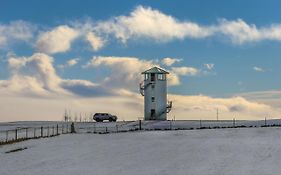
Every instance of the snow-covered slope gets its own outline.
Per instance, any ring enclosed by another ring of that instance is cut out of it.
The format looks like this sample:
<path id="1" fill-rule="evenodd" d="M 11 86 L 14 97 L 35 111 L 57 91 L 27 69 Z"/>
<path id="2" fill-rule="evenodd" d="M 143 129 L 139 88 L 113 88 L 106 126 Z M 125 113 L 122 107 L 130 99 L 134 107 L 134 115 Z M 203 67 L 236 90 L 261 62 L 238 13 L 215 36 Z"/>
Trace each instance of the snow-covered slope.
<path id="1" fill-rule="evenodd" d="M 19 143 L 0 147 L 0 175 L 75 175 L 79 174 L 84 175 L 117 175 L 165 175 L 178 174 L 203 175 L 207 174 L 218 175 L 248 175 L 252 174 L 256 175 L 277 174 L 281 171 L 280 161 L 281 159 L 281 128 L 246 128 L 242 129 L 224 129 L 177 131 L 153 131 L 121 133 L 103 135 L 87 134 L 63 135 L 58 137 L 34 140 Z M 28 147 L 25 150 L 6 154 L 5 152 L 17 148 L 23 148 Z"/>

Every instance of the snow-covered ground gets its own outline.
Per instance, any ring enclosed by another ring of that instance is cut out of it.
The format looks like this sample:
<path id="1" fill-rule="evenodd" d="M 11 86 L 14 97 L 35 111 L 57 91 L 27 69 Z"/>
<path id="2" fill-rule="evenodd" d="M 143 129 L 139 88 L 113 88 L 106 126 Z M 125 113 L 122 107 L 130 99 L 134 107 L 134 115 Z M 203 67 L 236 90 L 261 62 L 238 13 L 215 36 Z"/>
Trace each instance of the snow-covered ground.
<path id="1" fill-rule="evenodd" d="M 28 141 L 0 147 L 0 174 L 3 175 L 75 175 L 80 174 L 87 175 L 91 175 L 95 174 L 100 175 L 123 175 L 142 175 L 146 174 L 153 175 L 189 174 L 194 175 L 210 174 L 215 175 L 247 175 L 251 174 L 258 175 L 264 175 L 279 174 L 281 170 L 280 162 L 281 158 L 281 128 L 239 128 L 234 129 L 224 129 L 173 131 L 150 131 L 119 133 L 108 134 L 104 135 L 88 134 L 73 134 L 63 135 L 56 137 Z M 27 147 L 27 149 L 21 151 L 10 153 L 4 153 L 14 149 Z"/>

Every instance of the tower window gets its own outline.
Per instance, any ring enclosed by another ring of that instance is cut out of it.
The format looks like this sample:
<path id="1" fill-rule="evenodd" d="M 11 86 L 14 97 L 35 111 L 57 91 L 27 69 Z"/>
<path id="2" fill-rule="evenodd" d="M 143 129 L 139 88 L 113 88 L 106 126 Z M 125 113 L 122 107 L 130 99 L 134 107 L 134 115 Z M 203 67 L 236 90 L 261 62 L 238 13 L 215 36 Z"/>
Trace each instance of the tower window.
<path id="1" fill-rule="evenodd" d="M 151 97 L 151 101 L 154 102 L 155 102 L 155 97 Z"/>
<path id="2" fill-rule="evenodd" d="M 149 79 L 149 75 L 148 74 L 144 74 L 144 80 L 148 80 Z"/>
<path id="3" fill-rule="evenodd" d="M 158 74 L 157 77 L 158 80 L 165 80 L 166 78 L 165 74 Z"/>
<path id="4" fill-rule="evenodd" d="M 154 83 L 153 85 L 152 83 L 151 88 L 154 89 L 155 87 Z"/>

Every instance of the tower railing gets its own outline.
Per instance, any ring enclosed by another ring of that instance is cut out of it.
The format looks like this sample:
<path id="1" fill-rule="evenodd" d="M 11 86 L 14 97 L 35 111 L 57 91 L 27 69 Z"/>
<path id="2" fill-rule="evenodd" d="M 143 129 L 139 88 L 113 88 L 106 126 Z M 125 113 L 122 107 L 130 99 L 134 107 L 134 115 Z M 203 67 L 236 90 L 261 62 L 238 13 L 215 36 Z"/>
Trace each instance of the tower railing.
<path id="1" fill-rule="evenodd" d="M 168 101 L 166 109 L 166 113 L 169 113 L 171 111 L 172 107 L 172 101 Z"/>
<path id="2" fill-rule="evenodd" d="M 171 111 L 172 107 L 172 101 L 168 101 L 167 104 L 166 108 L 162 111 L 160 115 L 164 114 L 165 113 L 169 113 Z"/>
<path id="3" fill-rule="evenodd" d="M 144 92 L 147 87 L 152 84 L 154 83 L 151 83 L 151 82 L 145 85 L 144 81 L 143 83 L 142 81 L 139 85 L 140 94 L 143 96 L 144 96 Z"/>

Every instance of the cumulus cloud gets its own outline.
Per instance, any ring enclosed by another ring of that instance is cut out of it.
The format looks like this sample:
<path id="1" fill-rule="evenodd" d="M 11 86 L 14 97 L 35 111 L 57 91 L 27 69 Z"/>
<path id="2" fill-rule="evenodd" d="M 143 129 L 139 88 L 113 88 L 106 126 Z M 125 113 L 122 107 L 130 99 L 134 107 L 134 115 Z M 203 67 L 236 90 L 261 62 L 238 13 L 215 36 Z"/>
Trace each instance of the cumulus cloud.
<path id="1" fill-rule="evenodd" d="M 208 37 L 220 36 L 221 35 L 231 40 L 233 44 L 241 44 L 266 40 L 270 40 L 281 41 L 281 24 L 274 24 L 267 26 L 258 27 L 254 24 L 250 24 L 244 21 L 243 19 L 229 20 L 223 18 L 219 19 L 217 23 L 206 25 L 202 25 L 195 22 L 179 20 L 172 16 L 155 9 L 149 8 L 151 7 L 137 6 L 128 16 L 118 16 L 108 20 L 99 22 L 93 27 L 96 32 L 101 34 L 112 35 L 125 44 L 130 39 L 135 39 L 146 38 L 151 39 L 157 42 L 166 42 L 177 39 L 181 40 L 189 38 L 194 39 L 202 39 Z"/>
<path id="2" fill-rule="evenodd" d="M 36 27 L 30 23 L 23 21 L 14 21 L 8 24 L 0 24 L 0 46 L 5 46 L 14 41 L 22 41 L 26 42 L 32 39 L 33 38 L 33 34 L 36 29 Z"/>
<path id="3" fill-rule="evenodd" d="M 64 64 L 58 65 L 59 68 L 63 69 L 69 67 L 71 67 L 77 64 L 78 64 L 78 63 L 80 59 L 78 58 L 74 58 L 69 60 Z"/>
<path id="4" fill-rule="evenodd" d="M 250 25 L 245 22 L 241 19 L 240 19 L 233 21 L 229 21 L 225 19 L 222 19 L 220 22 L 219 26 L 216 27 L 216 30 L 221 33 L 229 37 L 233 43 L 241 44 L 245 42 L 258 41 L 260 38 L 261 40 L 261 34 L 254 24 Z"/>
<path id="5" fill-rule="evenodd" d="M 7 80 L 0 80 L 0 91 L 3 90 L 9 91 L 12 93 L 20 94 L 30 96 L 36 96 L 47 97 L 55 95 L 67 95 L 71 96 L 75 95 L 92 97 L 93 96 L 102 96 L 119 94 L 119 92 L 117 91 L 107 89 L 99 85 L 86 80 L 67 79 L 63 79 L 57 75 L 56 71 L 53 65 L 53 59 L 54 58 L 42 53 L 36 53 L 29 57 L 10 57 L 8 60 L 9 67 L 11 72 L 11 77 Z"/>
<path id="6" fill-rule="evenodd" d="M 175 74 L 185 76 L 185 75 L 188 76 L 194 76 L 199 74 L 200 70 L 197 69 L 192 67 L 172 67 L 172 70 Z"/>
<path id="7" fill-rule="evenodd" d="M 219 109 L 220 113 L 223 114 L 221 119 L 231 119 L 234 117 L 237 119 L 262 119 L 265 115 L 269 114 L 275 115 L 273 114 L 278 114 L 280 110 L 272 107 L 268 105 L 261 103 L 250 101 L 242 97 L 219 98 L 215 98 L 207 96 L 202 95 L 196 96 L 191 96 L 175 95 L 169 94 L 169 98 L 173 100 L 173 103 L 177 112 L 174 111 L 177 116 L 177 119 L 185 119 L 188 114 L 192 114 L 192 116 L 198 116 L 194 118 L 189 116 L 194 119 L 198 117 L 202 117 L 205 119 L 215 119 L 216 115 L 216 110 Z"/>
<path id="8" fill-rule="evenodd" d="M 1 98 L 0 103 L 3 108 L 0 112 L 1 116 L 6 116 L 0 120 L 35 120 L 41 120 L 50 115 L 55 117 L 46 119 L 60 120 L 64 109 L 69 108 L 74 110 L 91 112 L 96 111 L 106 111 L 117 114 L 120 118 L 128 120 L 134 120 L 142 116 L 143 106 L 143 99 L 141 95 L 131 90 L 129 86 L 131 81 L 137 84 L 139 82 L 134 82 L 147 65 L 148 69 L 154 62 L 131 57 L 95 57 L 88 63 L 87 67 L 91 67 L 108 66 L 113 69 L 112 75 L 105 81 L 119 81 L 126 84 L 122 86 L 116 86 L 116 83 L 109 86 L 108 82 L 101 82 L 95 83 L 85 80 L 63 79 L 57 75 L 53 65 L 53 58 L 43 53 L 36 53 L 29 57 L 11 57 L 8 62 L 11 72 L 11 77 L 7 80 L 0 80 L 0 92 Z M 173 101 L 174 107 L 170 115 L 171 119 L 174 115 L 178 119 L 214 119 L 216 108 L 223 114 L 221 119 L 231 119 L 235 116 L 236 119 L 258 119 L 263 118 L 266 114 L 276 115 L 280 113 L 280 109 L 263 103 L 248 100 L 240 96 L 227 98 L 216 98 L 200 95 L 192 96 L 169 94 L 169 99 Z M 179 69 L 180 74 L 186 75 L 188 71 Z M 18 106 L 17 111 L 11 110 L 11 106 Z M 29 118 L 20 118 L 24 115 Z M 169 77 L 175 75 L 169 73 Z M 127 110 L 119 110 L 125 108 Z M 117 80 L 112 79 L 117 77 Z"/>
<path id="9" fill-rule="evenodd" d="M 79 31 L 66 25 L 62 25 L 55 28 L 50 31 L 44 32 L 40 34 L 36 42 L 36 48 L 41 52 L 53 54 L 56 53 L 68 51 L 71 47 L 71 43 L 79 36 Z"/>
<path id="10" fill-rule="evenodd" d="M 120 57 L 110 56 L 112 57 L 97 56 L 90 60 L 84 67 L 98 67 L 102 66 L 110 68 L 111 73 L 110 77 L 106 78 L 104 83 L 107 84 L 116 85 L 114 86 L 124 87 L 128 86 L 132 88 L 136 88 L 141 81 L 142 77 L 140 73 L 150 68 L 155 65 L 156 65 L 153 61 L 149 60 L 142 60 L 138 58 L 132 57 Z"/>
<path id="11" fill-rule="evenodd" d="M 265 72 L 265 70 L 264 69 L 260 67 L 254 66 L 253 69 L 254 71 L 259 72 Z"/>
<path id="12" fill-rule="evenodd" d="M 266 104 L 272 106 L 276 108 L 281 108 L 280 106 L 281 100 L 281 91 L 279 90 L 268 90 L 266 91 L 259 91 L 249 92 L 237 94 L 238 95 L 243 97 L 249 100 Z"/>
<path id="13" fill-rule="evenodd" d="M 55 70 L 52 64 L 53 58 L 45 54 L 40 53 L 36 53 L 30 57 L 12 57 L 8 59 L 8 63 L 11 70 L 12 75 L 11 79 L 6 81 L 6 87 L 14 91 L 21 92 L 19 91 L 26 92 L 32 92 L 37 93 L 42 95 L 46 95 L 50 91 L 62 92 L 62 90 L 59 86 L 61 79 L 57 75 Z M 3 87 L 3 82 L 2 85 Z M 1 83 L 0 86 L 1 88 Z"/>
<path id="14" fill-rule="evenodd" d="M 100 50 L 105 44 L 106 41 L 102 38 L 97 36 L 92 32 L 90 32 L 86 35 L 86 39 L 90 44 L 93 50 L 96 51 Z"/>
<path id="15" fill-rule="evenodd" d="M 84 22 L 79 21 L 71 22 L 57 26 L 46 31 L 40 31 L 33 24 L 23 21 L 14 21 L 8 24 L 0 24 L 0 46 L 4 46 L 15 41 L 19 41 L 30 42 L 38 32 L 40 33 L 37 37 L 35 44 L 35 48 L 40 52 L 51 54 L 59 53 L 68 51 L 71 47 L 71 44 L 77 39 L 84 40 L 89 43 L 93 51 L 97 51 L 104 47 L 106 43 L 115 38 L 123 43 L 127 43 L 128 40 L 148 39 L 157 43 L 188 39 L 203 39 L 208 37 L 225 38 L 229 39 L 234 44 L 240 44 L 256 42 L 267 40 L 274 41 L 281 41 L 281 24 L 271 24 L 267 26 L 257 26 L 256 24 L 248 23 L 242 19 L 228 20 L 223 18 L 211 24 L 199 24 L 199 23 L 186 20 L 180 20 L 170 15 L 150 7 L 138 6 L 127 15 L 124 15 L 113 17 L 107 20 L 94 21 L 90 19 Z M 180 60 L 167 59 L 162 61 L 169 66 Z"/>
<path id="16" fill-rule="evenodd" d="M 212 30 L 191 22 L 181 22 L 173 17 L 165 14 L 157 10 L 153 9 L 149 7 L 138 6 L 135 10 L 131 12 L 129 16 L 119 16 L 107 21 L 103 21 L 99 22 L 95 28 L 98 32 L 112 34 L 123 42 L 125 42 L 130 38 L 137 38 L 144 37 L 154 39 L 163 42 L 168 41 L 174 39 L 195 38 L 203 38 L 208 36 L 212 34 Z"/>
<path id="17" fill-rule="evenodd" d="M 163 62 L 161 63 L 167 66 L 170 66 L 174 64 L 175 63 L 180 62 L 183 60 L 181 59 L 172 58 L 166 57 L 168 58 L 163 58 L 161 62 Z"/>
<path id="18" fill-rule="evenodd" d="M 134 90 L 138 89 L 138 85 L 143 79 L 141 72 L 142 72 L 154 66 L 156 66 L 160 67 L 155 60 L 145 60 L 133 57 L 117 57 L 113 56 L 109 57 L 105 56 L 97 56 L 92 59 L 85 65 L 83 66 L 84 68 L 95 67 L 100 67 L 102 66 L 110 68 L 111 73 L 110 76 L 105 79 L 103 83 L 109 85 L 113 85 L 119 87 L 127 87 Z M 183 75 L 181 74 L 177 74 L 173 72 L 171 72 L 168 77 L 168 85 L 171 86 L 179 85 L 180 84 L 180 80 L 179 75 Z"/>
<path id="19" fill-rule="evenodd" d="M 252 23 L 248 23 L 242 19 L 228 20 L 223 18 L 210 24 L 199 24 L 199 23 L 186 20 L 180 20 L 170 15 L 150 7 L 138 6 L 127 15 L 124 15 L 113 17 L 107 20 L 94 21 L 90 19 L 84 22 L 79 21 L 71 22 L 57 26 L 46 31 L 42 30 L 40 31 L 33 24 L 23 21 L 14 21 L 7 24 L 0 24 L 0 46 L 4 46 L 15 41 L 19 41 L 30 42 L 38 32 L 40 33 L 37 37 L 35 44 L 35 48 L 40 52 L 51 54 L 69 51 L 72 43 L 77 39 L 85 40 L 89 43 L 93 51 L 97 51 L 104 47 L 105 43 L 109 42 L 112 37 L 115 38 L 123 43 L 127 43 L 128 40 L 148 39 L 157 43 L 188 39 L 201 39 L 213 37 L 220 38 L 227 38 L 234 44 L 240 45 L 246 43 L 252 43 L 266 40 L 275 41 L 281 41 L 281 24 L 276 23 L 265 26 L 258 26 Z M 166 59 L 163 64 L 171 65 L 171 60 Z"/>

